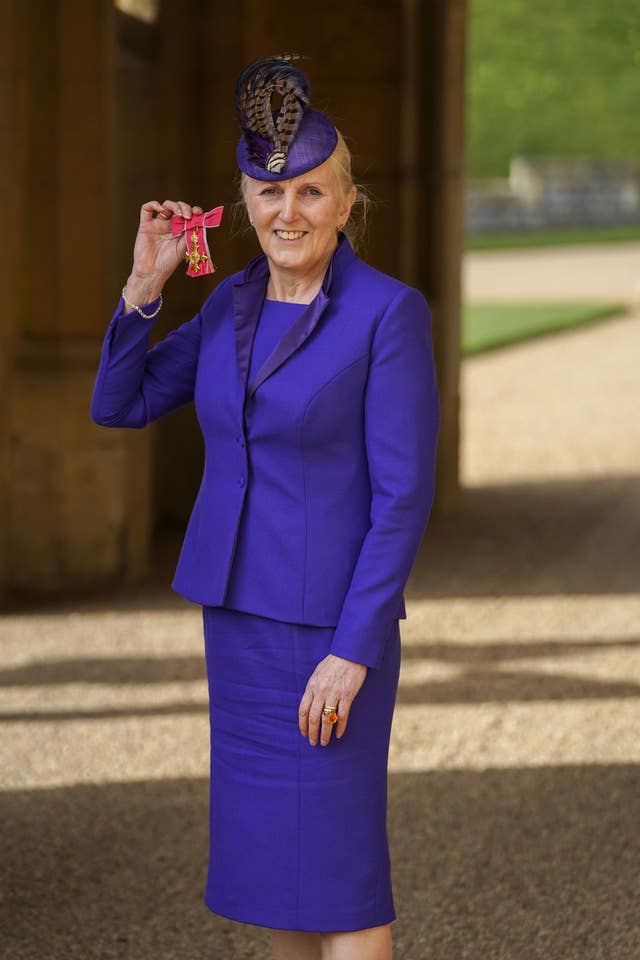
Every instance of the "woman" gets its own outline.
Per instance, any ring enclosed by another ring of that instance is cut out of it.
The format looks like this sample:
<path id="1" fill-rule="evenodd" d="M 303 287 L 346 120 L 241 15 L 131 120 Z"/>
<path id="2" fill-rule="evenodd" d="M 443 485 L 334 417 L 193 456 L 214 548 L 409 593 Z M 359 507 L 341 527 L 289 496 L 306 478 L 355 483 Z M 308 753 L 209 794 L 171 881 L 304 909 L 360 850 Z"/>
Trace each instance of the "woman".
<path id="1" fill-rule="evenodd" d="M 141 427 L 193 399 L 207 449 L 203 479 L 186 534 L 172 587 L 202 607 L 211 717 L 210 858 L 205 900 L 212 912 L 271 929 L 277 959 L 386 960 L 391 956 L 390 923 L 395 919 L 386 830 L 387 755 L 400 661 L 399 619 L 405 617 L 403 590 L 425 527 L 432 502 L 439 413 L 427 306 L 421 294 L 359 261 L 344 233 L 356 195 L 347 147 L 327 116 L 308 107 L 307 80 L 286 57 L 251 63 L 239 80 L 235 97 L 243 133 L 237 151 L 247 213 L 263 252 L 243 270 L 220 283 L 195 317 L 148 350 L 148 338 L 164 284 L 185 256 L 185 240 L 171 237 L 171 217 L 189 218 L 202 210 L 180 201 L 148 202 L 142 208 L 132 270 L 105 339 L 92 405 L 93 419 L 106 426 Z"/>

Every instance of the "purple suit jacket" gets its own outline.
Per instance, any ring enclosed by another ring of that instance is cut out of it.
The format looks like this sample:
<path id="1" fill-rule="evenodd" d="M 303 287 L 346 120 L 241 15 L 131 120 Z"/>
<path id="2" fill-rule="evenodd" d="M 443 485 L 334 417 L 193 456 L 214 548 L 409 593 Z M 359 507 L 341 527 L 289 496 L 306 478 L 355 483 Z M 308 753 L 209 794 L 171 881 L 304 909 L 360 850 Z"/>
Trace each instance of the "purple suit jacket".
<path id="1" fill-rule="evenodd" d="M 347 239 L 342 236 L 318 295 L 274 347 L 251 383 L 247 384 L 251 348 L 268 282 L 268 261 L 260 254 L 241 272 L 223 280 L 195 316 L 148 350 L 151 323 L 135 313 L 124 314 L 122 300 L 107 330 L 91 406 L 94 422 L 109 427 L 142 427 L 193 399 L 205 443 L 205 467 L 172 585 L 183 597 L 203 605 L 223 605 L 289 622 L 335 627 L 331 653 L 374 667 L 379 666 L 393 619 L 406 617 L 403 592 L 427 522 L 433 499 L 439 408 L 427 303 L 419 292 L 363 263 L 354 253 Z"/>

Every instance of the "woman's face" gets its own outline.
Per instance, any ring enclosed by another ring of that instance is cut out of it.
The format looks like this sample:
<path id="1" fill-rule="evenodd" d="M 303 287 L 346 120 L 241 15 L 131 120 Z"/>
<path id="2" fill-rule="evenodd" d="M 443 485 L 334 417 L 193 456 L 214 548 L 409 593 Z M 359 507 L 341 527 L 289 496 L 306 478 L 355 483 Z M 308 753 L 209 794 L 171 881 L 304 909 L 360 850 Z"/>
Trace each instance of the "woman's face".
<path id="1" fill-rule="evenodd" d="M 342 190 L 331 160 L 329 160 L 305 174 L 284 181 L 274 182 L 245 178 L 245 199 L 250 219 L 253 223 L 259 241 L 273 268 L 284 270 L 296 276 L 314 275 L 327 264 L 337 244 L 337 231 L 346 221 L 355 196 L 355 187 L 345 195 Z"/>

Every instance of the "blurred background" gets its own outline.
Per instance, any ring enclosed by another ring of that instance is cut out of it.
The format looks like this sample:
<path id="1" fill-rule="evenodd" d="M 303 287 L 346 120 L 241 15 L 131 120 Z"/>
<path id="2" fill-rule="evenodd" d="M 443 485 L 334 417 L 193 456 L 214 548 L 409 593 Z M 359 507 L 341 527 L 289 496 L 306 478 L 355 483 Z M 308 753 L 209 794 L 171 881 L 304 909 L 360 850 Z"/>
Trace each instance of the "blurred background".
<path id="1" fill-rule="evenodd" d="M 407 590 L 408 620 L 402 623 L 404 653 L 390 764 L 390 835 L 399 921 L 393 926 L 398 958 L 634 960 L 640 953 L 637 913 L 640 692 L 639 577 L 640 521 L 640 8 L 636 0 L 423 0 L 354 0 L 313 4 L 202 0 L 1 0 L 4 320 L 0 328 L 0 770 L 4 871 L 0 957 L 263 957 L 266 934 L 209 915 L 200 902 L 207 856 L 208 724 L 199 610 L 171 592 L 169 584 L 202 468 L 202 441 L 190 406 L 141 432 L 98 428 L 88 414 L 103 335 L 129 271 L 139 208 L 144 199 L 178 198 L 226 209 L 222 226 L 208 235 L 217 275 L 193 283 L 179 271 L 168 283 L 154 338 L 192 316 L 211 289 L 258 250 L 232 213 L 237 197 L 233 87 L 237 74 L 255 55 L 304 52 L 315 105 L 331 114 L 353 148 L 356 176 L 375 198 L 362 257 L 422 290 L 431 304 L 442 411 L 436 505 Z"/>

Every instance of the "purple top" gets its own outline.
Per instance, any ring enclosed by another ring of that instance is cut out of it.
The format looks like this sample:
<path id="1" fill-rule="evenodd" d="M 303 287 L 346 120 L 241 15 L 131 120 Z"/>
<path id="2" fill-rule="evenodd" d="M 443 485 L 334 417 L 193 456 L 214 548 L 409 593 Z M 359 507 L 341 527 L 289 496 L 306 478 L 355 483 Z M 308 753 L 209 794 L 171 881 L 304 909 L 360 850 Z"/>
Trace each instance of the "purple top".
<path id="1" fill-rule="evenodd" d="M 248 382 L 251 383 L 263 363 L 273 350 L 281 338 L 294 321 L 302 314 L 307 307 L 308 304 L 269 300 L 265 299 L 256 331 L 251 354 Z"/>

